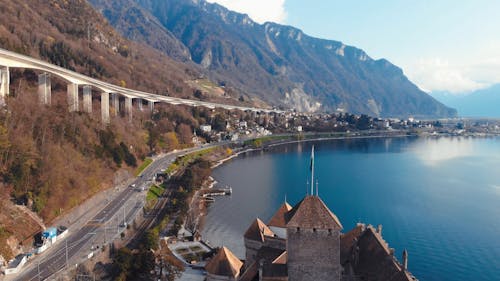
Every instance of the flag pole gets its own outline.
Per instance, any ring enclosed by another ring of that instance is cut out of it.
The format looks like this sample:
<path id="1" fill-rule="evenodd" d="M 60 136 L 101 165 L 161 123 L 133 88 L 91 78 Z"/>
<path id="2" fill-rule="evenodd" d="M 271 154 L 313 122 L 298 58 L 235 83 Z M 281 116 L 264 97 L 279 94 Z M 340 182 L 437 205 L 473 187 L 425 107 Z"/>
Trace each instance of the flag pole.
<path id="1" fill-rule="evenodd" d="M 311 168 L 311 193 L 309 194 L 314 195 L 314 145 L 312 146 L 311 159 L 311 165 L 310 170 Z"/>

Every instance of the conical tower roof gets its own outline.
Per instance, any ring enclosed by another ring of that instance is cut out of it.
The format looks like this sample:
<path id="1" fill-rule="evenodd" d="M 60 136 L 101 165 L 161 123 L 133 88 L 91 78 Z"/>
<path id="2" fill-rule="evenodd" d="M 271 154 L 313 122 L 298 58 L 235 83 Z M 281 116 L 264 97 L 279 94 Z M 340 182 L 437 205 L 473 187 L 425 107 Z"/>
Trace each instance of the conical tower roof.
<path id="1" fill-rule="evenodd" d="M 275 235 L 273 231 L 258 218 L 257 217 L 247 230 L 244 235 L 244 238 L 263 242 L 264 240 L 264 235 L 274 237 Z"/>
<path id="2" fill-rule="evenodd" d="M 205 268 L 207 272 L 214 275 L 235 277 L 239 275 L 241 267 L 244 265 L 227 247 L 222 247 L 214 257 L 206 264 Z"/>
<path id="3" fill-rule="evenodd" d="M 287 227 L 297 227 L 309 229 L 331 229 L 340 230 L 343 228 L 337 217 L 329 209 L 318 196 L 309 195 L 307 196 L 290 210 L 286 215 L 287 221 Z"/>
<path id="4" fill-rule="evenodd" d="M 269 221 L 268 226 L 280 227 L 285 228 L 286 226 L 286 217 L 287 213 L 293 208 L 286 202 L 284 202 Z"/>

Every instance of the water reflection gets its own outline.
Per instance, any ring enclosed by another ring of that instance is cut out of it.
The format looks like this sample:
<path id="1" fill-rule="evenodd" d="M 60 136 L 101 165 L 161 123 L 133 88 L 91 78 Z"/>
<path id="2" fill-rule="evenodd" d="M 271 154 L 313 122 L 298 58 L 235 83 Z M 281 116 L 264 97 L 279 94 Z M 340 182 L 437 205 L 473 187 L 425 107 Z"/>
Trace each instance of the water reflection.
<path id="1" fill-rule="evenodd" d="M 475 143 L 473 138 L 459 137 L 448 138 L 442 137 L 440 138 L 425 138 L 414 143 L 410 148 L 421 162 L 429 166 L 436 166 L 445 161 L 449 161 L 454 159 L 461 158 L 473 155 L 474 151 L 474 145 Z"/>

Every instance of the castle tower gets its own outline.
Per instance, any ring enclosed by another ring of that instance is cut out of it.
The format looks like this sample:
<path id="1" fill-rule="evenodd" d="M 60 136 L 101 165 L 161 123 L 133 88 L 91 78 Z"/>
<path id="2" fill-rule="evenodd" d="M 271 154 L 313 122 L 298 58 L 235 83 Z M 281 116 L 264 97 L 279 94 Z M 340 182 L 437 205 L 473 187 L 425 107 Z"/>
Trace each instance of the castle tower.
<path id="1" fill-rule="evenodd" d="M 272 231 L 279 237 L 285 239 L 286 239 L 286 223 L 287 225 L 286 219 L 287 213 L 293 208 L 285 201 L 271 218 L 267 224 Z"/>
<path id="2" fill-rule="evenodd" d="M 340 233 L 342 226 L 339 220 L 328 208 L 318 196 L 308 195 L 287 214 L 287 253 L 288 281 L 308 281 L 312 280 L 319 281 L 340 281 L 342 269 L 340 262 Z"/>
<path id="3" fill-rule="evenodd" d="M 244 235 L 244 241 L 246 252 L 246 256 L 245 267 L 250 266 L 256 260 L 257 254 L 260 249 L 264 244 L 267 237 L 274 237 L 275 234 L 271 231 L 267 225 L 262 222 L 259 218 L 256 218 L 246 231 Z"/>
<path id="4" fill-rule="evenodd" d="M 243 263 L 228 249 L 226 247 L 222 247 L 214 257 L 206 264 L 205 268 L 207 272 L 207 281 L 217 281 L 221 280 L 234 281 L 238 280 Z"/>

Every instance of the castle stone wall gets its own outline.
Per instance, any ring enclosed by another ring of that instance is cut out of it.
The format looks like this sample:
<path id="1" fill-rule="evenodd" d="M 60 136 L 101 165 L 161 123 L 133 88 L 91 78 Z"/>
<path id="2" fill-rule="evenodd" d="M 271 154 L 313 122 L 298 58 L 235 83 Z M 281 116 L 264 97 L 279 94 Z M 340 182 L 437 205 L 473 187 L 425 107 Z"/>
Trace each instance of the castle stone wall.
<path id="1" fill-rule="evenodd" d="M 207 276 L 206 280 L 209 281 L 235 281 L 238 279 L 233 277 L 225 276 L 215 275 L 208 273 Z"/>
<path id="2" fill-rule="evenodd" d="M 286 250 L 286 240 L 278 237 L 270 237 L 266 236 L 265 238 L 264 245 L 265 246 L 277 249 Z"/>
<path id="3" fill-rule="evenodd" d="M 246 238 L 244 239 L 245 249 L 245 268 L 248 268 L 256 259 L 258 251 L 262 246 L 262 243 L 257 241 L 251 240 Z"/>
<path id="4" fill-rule="evenodd" d="M 340 235 L 339 231 L 318 229 L 319 230 L 307 229 L 287 228 L 288 279 L 290 281 L 339 281 L 342 269 L 340 263 Z"/>

